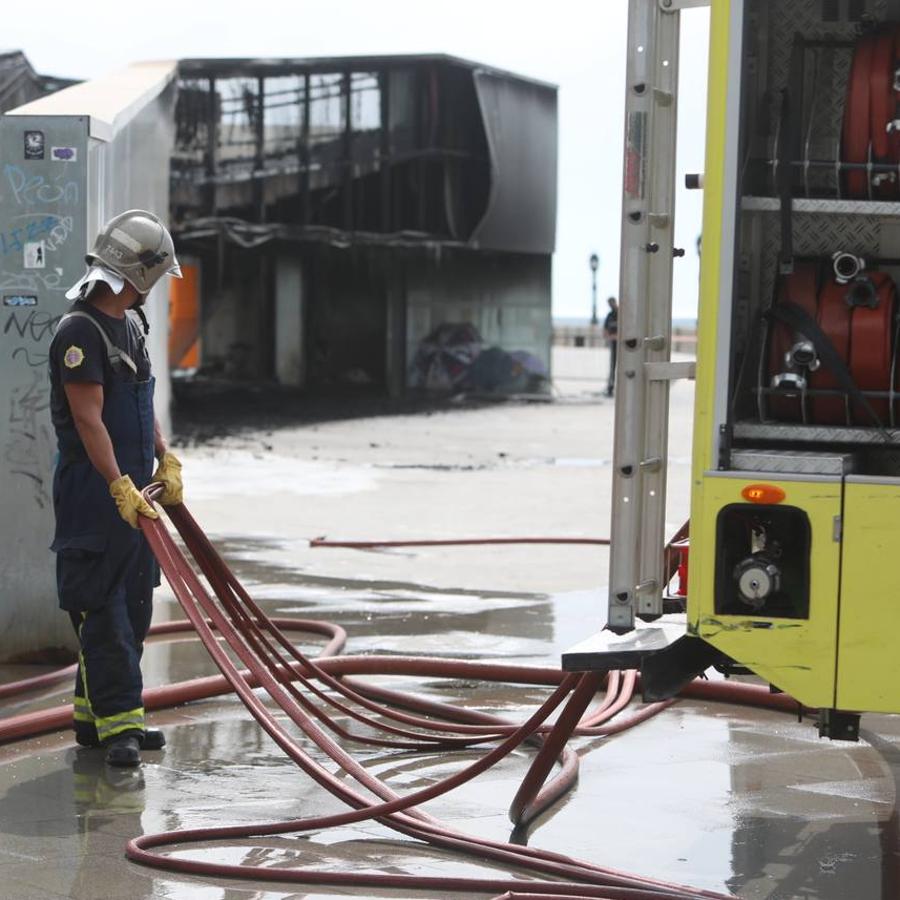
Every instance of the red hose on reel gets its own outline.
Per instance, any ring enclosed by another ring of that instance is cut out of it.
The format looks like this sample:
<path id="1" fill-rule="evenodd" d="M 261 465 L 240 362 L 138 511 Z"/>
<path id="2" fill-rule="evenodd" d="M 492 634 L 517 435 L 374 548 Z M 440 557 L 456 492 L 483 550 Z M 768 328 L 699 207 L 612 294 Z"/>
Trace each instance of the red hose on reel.
<path id="1" fill-rule="evenodd" d="M 776 302 L 790 302 L 800 307 L 812 318 L 817 316 L 818 299 L 819 266 L 813 262 L 804 261 L 796 264 L 793 272 L 779 279 Z M 768 367 L 769 383 L 786 369 L 786 357 L 798 338 L 786 323 L 775 320 L 770 325 Z M 766 405 L 768 416 L 785 421 L 802 421 L 801 394 L 789 395 L 785 393 L 770 396 Z"/>
<path id="2" fill-rule="evenodd" d="M 886 127 L 896 116 L 896 100 L 893 87 L 895 64 L 895 30 L 891 29 L 879 33 L 874 39 L 870 83 L 870 130 L 873 161 L 879 163 L 888 163 L 897 158 L 891 136 Z M 884 200 L 895 200 L 898 194 L 896 173 L 891 174 L 880 173 L 872 189 L 873 197 Z"/>
<path id="3" fill-rule="evenodd" d="M 819 297 L 817 322 L 822 331 L 831 342 L 840 358 L 846 365 L 849 361 L 851 310 L 846 301 L 848 289 L 847 284 L 838 284 L 832 277 L 823 284 Z M 848 421 L 846 397 L 842 396 L 813 396 L 810 401 L 810 420 L 812 424 L 823 424 L 846 425 Z M 809 375 L 809 385 L 811 389 L 838 390 L 841 384 L 834 373 L 824 365 Z"/>
<path id="4" fill-rule="evenodd" d="M 848 82 L 842 130 L 841 153 L 843 162 L 864 166 L 871 162 L 897 166 L 900 162 L 900 132 L 891 124 L 897 119 L 900 96 L 895 88 L 895 75 L 900 59 L 900 28 L 894 25 L 886 25 L 876 32 L 866 35 L 859 40 L 854 50 Z M 844 195 L 852 199 L 878 199 L 891 201 L 900 198 L 900 172 L 881 172 L 874 176 L 863 167 L 845 172 L 842 179 Z"/>
<path id="5" fill-rule="evenodd" d="M 849 367 L 854 380 L 862 391 L 887 391 L 890 386 L 894 347 L 894 326 L 896 303 L 896 289 L 893 280 L 885 272 L 872 272 L 868 276 L 874 296 L 874 306 L 858 305 L 852 309 L 850 336 Z M 890 403 L 887 398 L 869 398 L 869 403 L 883 425 L 890 421 Z M 855 401 L 851 406 L 851 416 L 853 424 L 872 425 L 871 415 Z"/>
<path id="6" fill-rule="evenodd" d="M 819 285 L 818 270 L 826 264 L 805 261 L 797 264 L 794 272 L 780 278 L 775 303 L 791 302 L 815 320 L 860 391 L 887 393 L 890 389 L 895 355 L 899 348 L 895 344 L 896 285 L 890 275 L 881 271 L 865 271 L 845 282 L 832 273 Z M 781 385 L 782 391 L 768 394 L 765 408 L 770 418 L 816 425 L 887 425 L 890 421 L 890 401 L 885 397 L 868 397 L 869 404 L 880 423 L 874 422 L 871 413 L 847 395 L 842 379 L 820 358 L 816 368 L 793 364 L 790 360 L 792 347 L 802 340 L 813 346 L 807 337 L 776 317 L 770 327 L 767 354 L 768 388 L 775 388 L 778 377 L 788 373 L 805 381 L 809 392 L 805 417 L 802 404 L 804 392 L 791 381 Z"/>

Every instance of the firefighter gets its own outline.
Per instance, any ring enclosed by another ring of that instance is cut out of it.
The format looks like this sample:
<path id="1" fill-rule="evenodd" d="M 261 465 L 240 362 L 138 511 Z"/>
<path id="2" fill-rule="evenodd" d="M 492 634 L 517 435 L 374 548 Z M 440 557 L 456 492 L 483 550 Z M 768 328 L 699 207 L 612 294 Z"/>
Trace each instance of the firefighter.
<path id="1" fill-rule="evenodd" d="M 618 330 L 618 304 L 615 297 L 609 297 L 607 302 L 609 309 L 604 321 L 603 333 L 610 349 L 610 360 L 607 390 L 607 396 L 613 396 L 615 385 L 617 358 Z"/>
<path id="2" fill-rule="evenodd" d="M 151 288 L 166 275 L 181 277 L 170 233 L 153 213 L 133 209 L 115 217 L 103 228 L 86 258 L 88 271 L 65 295 L 75 303 L 61 320 L 50 347 L 51 412 L 59 453 L 54 478 L 55 537 L 51 549 L 55 552 L 59 604 L 70 616 L 81 643 L 74 701 L 74 732 L 79 745 L 104 747 L 108 764 L 133 767 L 141 762 L 140 749 L 158 749 L 166 742 L 159 731 L 145 731 L 140 660 L 151 617 L 152 590 L 159 582 L 159 569 L 138 524 L 138 516 L 158 517 L 139 491 L 152 480 L 164 483 L 160 502 L 166 505 L 182 502 L 181 463 L 168 449 L 153 409 L 154 384 L 145 339 L 149 327 L 141 308 Z M 127 311 L 134 310 L 141 324 Z"/>

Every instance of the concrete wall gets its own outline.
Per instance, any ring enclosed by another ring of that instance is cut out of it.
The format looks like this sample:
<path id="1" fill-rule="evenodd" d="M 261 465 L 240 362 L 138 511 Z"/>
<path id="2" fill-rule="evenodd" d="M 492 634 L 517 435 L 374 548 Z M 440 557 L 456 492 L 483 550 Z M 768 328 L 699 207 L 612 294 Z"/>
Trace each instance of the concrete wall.
<path id="1" fill-rule="evenodd" d="M 419 260 L 408 269 L 406 281 L 407 311 L 406 336 L 406 354 L 408 363 L 413 360 L 420 341 L 440 324 L 469 322 L 478 329 L 486 345 L 499 347 L 507 351 L 526 350 L 541 359 L 550 371 L 550 349 L 552 337 L 551 292 L 551 257 L 541 255 L 470 253 L 449 254 L 426 260 Z"/>
<path id="2" fill-rule="evenodd" d="M 201 368 L 213 374 L 239 378 L 264 378 L 271 364 L 265 345 L 265 336 L 261 327 L 261 308 L 271 306 L 266 275 L 268 263 L 263 254 L 256 254 L 227 245 L 220 269 L 218 261 L 211 255 L 198 256 L 201 266 Z"/>
<path id="3" fill-rule="evenodd" d="M 50 422 L 47 350 L 56 322 L 68 306 L 63 293 L 84 272 L 84 255 L 100 223 L 119 210 L 143 204 L 165 215 L 168 208 L 168 169 L 171 146 L 174 65 L 164 63 L 135 66 L 112 76 L 72 87 L 18 108 L 0 118 L 0 147 L 4 164 L 0 182 L 0 316 L 0 467 L 0 661 L 35 657 L 50 648 L 76 646 L 70 622 L 57 608 L 53 556 L 48 549 L 53 533 L 52 488 L 55 442 Z M 149 299 L 149 309 L 157 327 L 151 331 L 151 352 L 158 379 L 159 410 L 162 421 L 168 421 L 167 294 L 161 287 Z M 40 265 L 34 265 L 37 244 L 41 246 Z M 26 131 L 42 135 L 27 143 Z"/>
<path id="4" fill-rule="evenodd" d="M 291 245 L 254 252 L 227 245 L 223 260 L 221 284 L 217 283 L 215 258 L 209 255 L 204 258 L 202 369 L 229 377 L 253 379 L 274 378 L 283 384 L 300 387 L 340 384 L 359 376 L 365 384 L 385 384 L 385 269 L 383 256 L 373 250 Z"/>
<path id="5" fill-rule="evenodd" d="M 386 272 L 391 263 L 383 250 L 361 248 L 335 249 L 317 246 L 308 258 L 307 280 L 309 306 L 307 319 L 310 339 L 310 381 L 314 384 L 347 384 L 384 386 L 386 382 L 387 319 L 386 306 Z"/>
<path id="6" fill-rule="evenodd" d="M 205 259 L 202 341 L 204 367 L 235 378 L 275 378 L 284 385 L 318 387 L 340 385 L 372 386 L 396 397 L 408 384 L 408 368 L 423 338 L 443 322 L 471 322 L 479 329 L 486 346 L 498 346 L 506 351 L 527 350 L 543 361 L 549 371 L 552 334 L 551 299 L 551 257 L 542 255 L 446 250 L 439 255 L 382 248 L 308 246 L 254 253 L 227 246 L 220 287 L 214 284 L 215 259 Z M 246 345 L 236 353 L 235 344 Z"/>

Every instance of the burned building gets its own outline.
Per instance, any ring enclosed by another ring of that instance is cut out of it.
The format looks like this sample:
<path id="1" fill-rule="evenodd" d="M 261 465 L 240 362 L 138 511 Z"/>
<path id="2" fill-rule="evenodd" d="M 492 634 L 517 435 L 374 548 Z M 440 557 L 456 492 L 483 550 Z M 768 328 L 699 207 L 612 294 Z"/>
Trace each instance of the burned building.
<path id="1" fill-rule="evenodd" d="M 318 59 L 198 59 L 180 61 L 175 145 L 171 168 L 171 222 L 189 276 L 173 297 L 170 350 L 173 367 L 284 383 L 317 391 L 339 386 L 398 395 L 418 380 L 411 366 L 421 341 L 445 323 L 466 323 L 487 347 L 526 352 L 549 368 L 551 265 L 555 236 L 557 143 L 556 89 L 552 86 L 444 55 Z"/>

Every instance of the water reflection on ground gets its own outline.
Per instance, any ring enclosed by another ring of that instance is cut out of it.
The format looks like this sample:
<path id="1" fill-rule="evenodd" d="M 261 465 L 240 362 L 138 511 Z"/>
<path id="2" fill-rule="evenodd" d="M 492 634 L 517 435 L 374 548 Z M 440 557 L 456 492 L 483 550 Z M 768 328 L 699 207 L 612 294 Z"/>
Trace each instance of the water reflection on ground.
<path id="1" fill-rule="evenodd" d="M 895 809 L 896 781 L 900 773 L 900 728 L 892 717 L 865 717 L 866 738 L 857 745 L 822 742 L 811 725 L 780 714 L 684 701 L 657 718 L 617 739 L 581 742 L 582 774 L 576 790 L 531 830 L 529 842 L 619 868 L 707 888 L 728 889 L 743 898 L 893 900 L 900 895 L 900 833 Z M 289 763 L 231 696 L 153 714 L 170 736 L 166 751 L 148 754 L 141 771 L 120 773 L 106 768 L 94 751 L 76 750 L 66 735 L 53 735 L 0 749 L 0 896 L 13 898 L 175 898 L 193 900 L 341 896 L 340 890 L 307 891 L 165 875 L 128 863 L 121 854 L 126 839 L 141 832 L 308 816 L 337 811 L 338 805 Z M 548 594 L 448 589 L 402 581 L 347 580 L 310 574 L 291 565 L 289 543 L 224 537 L 218 545 L 267 613 L 329 619 L 348 629 L 352 653 L 413 653 L 550 665 L 584 628 L 599 599 L 594 591 Z M 198 858 L 255 864 L 465 874 L 483 871 L 476 863 L 405 842 L 375 823 L 317 835 L 277 838 L 190 850 Z M 525 750 L 449 796 L 427 805 L 429 812 L 475 835 L 506 839 L 511 835 L 506 810 L 530 758 Z M 380 681 L 433 698 L 520 718 L 546 695 L 542 688 L 394 677 Z M 402 792 L 415 790 L 458 769 L 478 753 L 416 755 L 355 747 L 361 762 Z M 145 663 L 148 685 L 190 678 L 213 671 L 204 650 L 189 640 L 149 645 Z M 32 702 L 1 707 L 0 714 L 63 702 L 63 687 Z M 158 599 L 158 619 L 181 617 L 172 596 L 163 588 Z"/>

